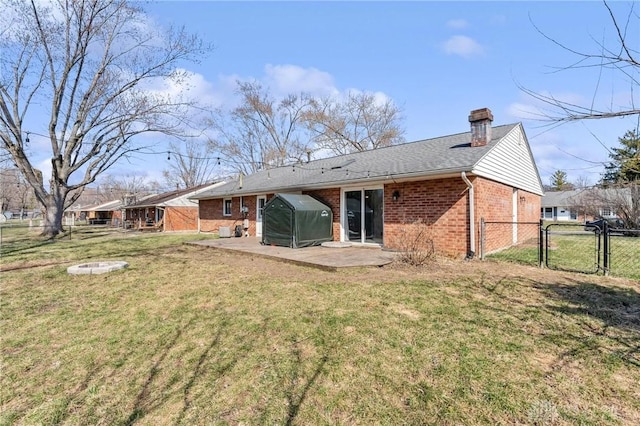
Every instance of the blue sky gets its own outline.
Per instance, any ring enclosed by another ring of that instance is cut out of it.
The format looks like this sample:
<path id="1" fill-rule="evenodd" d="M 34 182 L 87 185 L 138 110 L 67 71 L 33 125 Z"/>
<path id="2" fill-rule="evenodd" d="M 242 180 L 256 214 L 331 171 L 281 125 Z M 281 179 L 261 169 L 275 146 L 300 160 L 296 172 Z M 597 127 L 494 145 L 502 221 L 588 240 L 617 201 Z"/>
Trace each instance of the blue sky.
<path id="1" fill-rule="evenodd" d="M 615 72 L 598 68 L 554 72 L 575 62 L 576 58 L 541 35 L 533 24 L 550 37 L 576 50 L 598 53 L 595 40 L 615 41 L 610 19 L 604 5 L 599 1 L 577 2 L 430 2 L 267 2 L 165 1 L 142 5 L 158 25 L 183 25 L 216 47 L 201 63 L 184 65 L 192 74 L 193 91 L 204 100 L 223 107 L 234 106 L 234 85 L 236 80 L 260 80 L 275 95 L 304 91 L 317 94 L 342 93 L 352 89 L 382 93 L 402 108 L 407 142 L 468 131 L 468 115 L 471 109 L 489 107 L 494 115 L 494 124 L 523 123 L 544 184 L 555 170 L 565 170 L 572 181 L 581 176 L 596 184 L 608 157 L 607 147 L 618 146 L 617 138 L 638 125 L 638 117 L 566 124 L 556 128 L 530 118 L 542 105 L 521 91 L 518 86 L 587 104 L 592 101 L 611 109 L 630 108 L 632 96 L 639 102 L 637 91 L 632 95 L 631 84 Z M 124 173 L 136 168 L 147 170 L 149 178 L 161 180 L 160 171 L 166 167 L 165 158 L 155 157 L 152 162 L 148 157 L 116 168 L 111 173 Z M 629 6 L 628 2 L 612 2 L 611 7 L 624 19 Z M 638 49 L 640 30 L 637 18 L 629 37 Z"/>

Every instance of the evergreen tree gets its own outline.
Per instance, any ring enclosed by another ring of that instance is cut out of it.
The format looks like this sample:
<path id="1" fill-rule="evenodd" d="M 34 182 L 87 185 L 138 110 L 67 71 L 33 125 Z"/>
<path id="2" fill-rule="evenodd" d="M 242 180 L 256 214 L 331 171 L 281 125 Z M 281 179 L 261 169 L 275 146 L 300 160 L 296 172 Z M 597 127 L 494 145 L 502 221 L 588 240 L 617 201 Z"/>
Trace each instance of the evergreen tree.
<path id="1" fill-rule="evenodd" d="M 636 129 L 625 132 L 624 136 L 619 139 L 620 147 L 616 148 L 612 148 L 612 152 L 609 155 L 612 161 L 606 166 L 606 170 L 602 179 L 602 183 L 606 184 L 632 182 L 640 180 L 640 132 Z"/>
<path id="2" fill-rule="evenodd" d="M 574 189 L 574 186 L 567 179 L 567 173 L 561 170 L 556 170 L 552 175 L 550 179 L 550 189 L 553 191 L 558 191 Z"/>

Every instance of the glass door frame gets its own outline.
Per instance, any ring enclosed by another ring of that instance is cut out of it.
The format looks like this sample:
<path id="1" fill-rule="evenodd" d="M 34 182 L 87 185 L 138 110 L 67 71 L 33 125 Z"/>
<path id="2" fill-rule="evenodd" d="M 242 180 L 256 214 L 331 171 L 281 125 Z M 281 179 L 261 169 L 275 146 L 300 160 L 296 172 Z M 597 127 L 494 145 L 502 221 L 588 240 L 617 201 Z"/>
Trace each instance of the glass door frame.
<path id="1" fill-rule="evenodd" d="M 384 231 L 384 185 L 372 185 L 370 186 L 354 186 L 342 187 L 340 193 L 340 241 L 345 242 L 350 242 L 356 244 L 382 246 L 382 241 L 379 243 L 366 241 L 366 232 L 362 234 L 359 241 L 353 241 L 348 238 L 349 227 L 348 220 L 348 212 L 346 196 L 346 192 L 360 191 L 362 196 L 361 203 L 364 203 L 365 197 L 365 191 L 370 190 L 382 190 L 382 221 L 383 233 Z"/>

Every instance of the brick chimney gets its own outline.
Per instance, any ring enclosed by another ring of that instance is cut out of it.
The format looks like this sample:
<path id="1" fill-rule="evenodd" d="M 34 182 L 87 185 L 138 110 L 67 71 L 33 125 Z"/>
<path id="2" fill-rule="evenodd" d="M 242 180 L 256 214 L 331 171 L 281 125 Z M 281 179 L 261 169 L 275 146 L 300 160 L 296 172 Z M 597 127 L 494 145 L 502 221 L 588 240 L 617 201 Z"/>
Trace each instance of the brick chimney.
<path id="1" fill-rule="evenodd" d="M 493 116 L 489 108 L 481 108 L 483 109 L 472 110 L 469 116 L 469 120 L 471 127 L 471 146 L 474 147 L 485 146 L 491 139 L 491 124 L 493 120 Z"/>

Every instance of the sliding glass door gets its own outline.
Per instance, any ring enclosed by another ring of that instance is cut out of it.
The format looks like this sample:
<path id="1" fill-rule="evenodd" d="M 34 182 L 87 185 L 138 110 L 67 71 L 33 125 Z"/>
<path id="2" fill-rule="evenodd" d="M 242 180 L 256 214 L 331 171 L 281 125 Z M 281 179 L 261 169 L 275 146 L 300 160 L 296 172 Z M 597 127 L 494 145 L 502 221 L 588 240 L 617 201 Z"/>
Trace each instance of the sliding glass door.
<path id="1" fill-rule="evenodd" d="M 344 194 L 343 204 L 345 207 L 343 226 L 345 230 L 345 240 L 360 243 L 368 243 L 383 244 L 383 189 L 362 189 L 345 191 Z"/>

